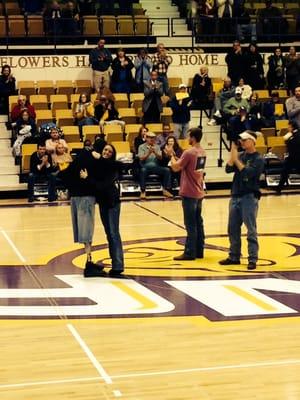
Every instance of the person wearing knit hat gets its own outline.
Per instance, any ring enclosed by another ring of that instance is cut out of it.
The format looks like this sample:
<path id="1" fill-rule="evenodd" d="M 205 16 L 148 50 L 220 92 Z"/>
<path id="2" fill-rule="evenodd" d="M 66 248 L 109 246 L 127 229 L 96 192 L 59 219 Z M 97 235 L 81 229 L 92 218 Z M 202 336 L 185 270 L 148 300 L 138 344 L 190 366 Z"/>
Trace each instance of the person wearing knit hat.
<path id="1" fill-rule="evenodd" d="M 238 153 L 237 145 L 233 142 L 231 148 L 230 157 L 226 165 L 226 173 L 234 173 L 231 194 L 231 198 L 229 206 L 228 231 L 230 245 L 228 258 L 219 261 L 219 265 L 233 265 L 240 264 L 241 252 L 241 227 L 244 222 L 247 229 L 248 253 L 248 270 L 255 270 L 258 257 L 258 251 L 259 247 L 258 243 L 257 234 L 256 221 L 258 209 L 258 203 L 260 196 L 259 184 L 260 176 L 264 169 L 264 160 L 256 150 L 255 146 L 258 133 L 250 130 L 246 130 L 239 135 L 242 152 Z"/>

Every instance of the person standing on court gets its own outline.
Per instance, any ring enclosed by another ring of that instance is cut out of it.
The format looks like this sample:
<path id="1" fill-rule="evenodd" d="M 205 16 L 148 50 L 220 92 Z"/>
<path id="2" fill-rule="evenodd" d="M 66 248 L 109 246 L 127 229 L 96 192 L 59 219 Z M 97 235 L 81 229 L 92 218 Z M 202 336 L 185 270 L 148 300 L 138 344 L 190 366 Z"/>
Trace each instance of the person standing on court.
<path id="1" fill-rule="evenodd" d="M 71 199 L 71 213 L 74 243 L 80 243 L 84 245 L 84 249 L 86 256 L 86 261 L 83 274 L 85 278 L 106 276 L 103 266 L 97 264 L 92 261 L 92 244 L 94 232 L 95 216 L 95 205 L 96 203 L 95 190 L 92 184 L 87 180 L 81 179 L 80 172 L 82 170 L 88 171 L 90 176 L 94 176 L 97 166 L 96 161 L 92 154 L 93 148 L 85 141 L 85 147 L 68 167 L 62 171 L 59 172 L 58 177 L 62 180 L 69 191 Z"/>
<path id="2" fill-rule="evenodd" d="M 202 136 L 202 130 L 199 128 L 191 128 L 188 133 L 188 140 L 192 148 L 185 150 L 178 160 L 173 155 L 171 158 L 171 167 L 174 172 L 181 172 L 180 187 L 179 193 L 182 198 L 182 205 L 184 218 L 184 222 L 187 234 L 184 251 L 181 255 L 174 257 L 174 260 L 193 260 L 197 258 L 203 258 L 205 234 L 204 233 L 203 219 L 201 214 L 202 210 L 202 201 L 204 197 L 204 175 L 203 171 L 206 159 L 206 154 L 200 143 Z"/>
<path id="3" fill-rule="evenodd" d="M 103 87 L 109 88 L 110 84 L 110 80 L 109 69 L 111 65 L 112 61 L 112 56 L 109 50 L 105 48 L 105 39 L 101 38 L 99 39 L 97 47 L 91 50 L 89 56 L 89 62 L 92 68 L 93 72 L 93 86 L 95 91 L 99 91 Z"/>
<path id="4" fill-rule="evenodd" d="M 121 239 L 119 225 L 121 205 L 118 180 L 118 176 L 122 165 L 119 161 L 116 161 L 116 148 L 110 144 L 106 144 L 102 150 L 102 146 L 98 149 L 94 143 L 94 150 L 91 155 L 95 158 L 95 170 L 91 172 L 84 168 L 80 172 L 81 179 L 91 183 L 95 191 L 96 201 L 99 205 L 100 218 L 104 228 L 108 243 L 109 254 L 111 259 L 111 268 L 107 274 L 111 277 L 122 278 L 124 269 L 124 260 L 122 240 Z"/>
<path id="5" fill-rule="evenodd" d="M 257 228 L 256 223 L 260 193 L 259 184 L 260 176 L 264 169 L 264 160 L 256 150 L 255 146 L 256 144 L 257 135 L 254 131 L 247 130 L 239 135 L 240 143 L 243 151 L 239 154 L 237 146 L 234 142 L 231 148 L 230 157 L 226 165 L 226 173 L 234 173 L 233 182 L 231 192 L 231 199 L 229 205 L 228 230 L 230 245 L 228 258 L 219 261 L 219 265 L 233 265 L 240 264 L 241 250 L 241 227 L 244 222 L 247 229 L 248 253 L 248 270 L 255 270 L 258 257 L 258 252 L 259 248 L 257 236 Z"/>

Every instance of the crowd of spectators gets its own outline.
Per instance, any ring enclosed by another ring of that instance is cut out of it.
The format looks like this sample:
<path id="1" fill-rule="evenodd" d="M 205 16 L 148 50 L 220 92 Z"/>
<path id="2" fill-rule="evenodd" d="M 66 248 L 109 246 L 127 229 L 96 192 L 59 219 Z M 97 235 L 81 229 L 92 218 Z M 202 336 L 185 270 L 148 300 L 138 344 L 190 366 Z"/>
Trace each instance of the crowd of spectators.
<path id="1" fill-rule="evenodd" d="M 136 117 L 143 126 L 134 142 L 134 152 L 138 159 L 135 166 L 139 173 L 143 196 L 147 176 L 146 165 L 150 162 L 149 170 L 159 172 L 164 188 L 164 194 L 168 197 L 175 179 L 167 165 L 167 160 L 170 155 L 170 147 L 179 157 L 180 151 L 177 140 L 186 138 L 191 116 L 191 110 L 211 110 L 213 117 L 208 124 L 213 125 L 219 123 L 225 126 L 229 140 L 235 140 L 239 133 L 249 129 L 257 131 L 265 127 L 274 127 L 278 119 L 289 118 L 300 126 L 300 59 L 294 47 L 290 47 L 288 54 L 283 55 L 280 48 L 276 48 L 268 61 L 268 72 L 264 74 L 263 59 L 256 44 L 252 42 L 247 48 L 243 48 L 239 41 L 235 41 L 225 57 L 228 68 L 221 90 L 214 90 L 213 81 L 206 66 L 202 66 L 193 78 L 190 89 L 183 83 L 171 91 L 168 79 L 168 71 L 171 66 L 171 59 L 162 43 L 158 44 L 156 53 L 151 58 L 145 49 L 140 50 L 134 59 L 127 57 L 123 49 L 119 49 L 114 57 L 105 45 L 105 40 L 101 37 L 97 47 L 90 52 L 90 62 L 93 74 L 93 88 L 97 95 L 95 100 L 91 101 L 90 92 L 80 94 L 78 102 L 73 109 L 74 124 L 78 126 L 80 134 L 79 140 L 84 141 L 83 126 L 94 125 L 99 127 L 99 134 L 105 135 L 105 125 L 119 125 L 125 138 L 125 122 L 120 115 L 116 106 L 114 93 L 125 93 L 129 101 L 131 92 L 144 92 L 144 98 L 141 105 L 142 114 Z M 60 135 L 60 131 L 54 126 L 46 136 L 35 122 L 36 112 L 24 95 L 20 95 L 17 104 L 10 112 L 10 121 L 13 126 L 13 154 L 16 158 L 20 157 L 23 143 L 42 143 L 51 161 L 51 169 L 59 169 L 60 159 L 62 166 L 69 162 L 69 152 L 68 145 Z M 9 66 L 4 65 L 0 78 L 0 100 L 2 111 L 8 114 L 8 101 L 10 95 L 16 94 L 16 82 Z M 171 108 L 172 115 L 169 120 L 173 124 L 165 123 L 162 134 L 153 136 L 146 126 L 151 123 L 162 123 L 163 104 Z M 290 96 L 282 108 L 277 106 L 283 103 L 278 90 L 286 87 Z M 265 88 L 269 89 L 269 100 L 260 101 L 258 91 Z M 155 150 L 149 152 L 149 140 Z M 144 152 L 142 157 L 139 148 L 143 144 Z M 48 162 L 42 169 L 49 172 Z"/>
<path id="2" fill-rule="evenodd" d="M 291 10 L 286 10 L 270 0 L 265 0 L 264 6 L 256 9 L 255 5 L 252 9 L 250 2 L 246 5 L 244 0 L 193 0 L 193 11 L 192 15 L 196 22 L 196 30 L 198 33 L 198 39 L 203 42 L 213 39 L 226 41 L 234 35 L 241 41 L 247 40 L 256 41 L 258 37 L 264 41 L 273 41 L 285 35 L 289 32 L 289 24 L 287 12 Z M 300 15 L 297 4 L 295 2 L 295 19 L 296 21 L 294 35 L 300 32 Z"/>

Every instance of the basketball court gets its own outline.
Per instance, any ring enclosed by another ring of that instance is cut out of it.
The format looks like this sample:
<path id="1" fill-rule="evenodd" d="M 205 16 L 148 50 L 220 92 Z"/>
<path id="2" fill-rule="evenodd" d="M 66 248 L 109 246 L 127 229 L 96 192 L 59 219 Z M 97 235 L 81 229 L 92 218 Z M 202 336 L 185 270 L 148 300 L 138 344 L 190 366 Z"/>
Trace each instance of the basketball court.
<path id="1" fill-rule="evenodd" d="M 299 250 L 300 202 L 299 195 L 261 197 L 258 225 L 260 236 L 260 260 L 256 271 L 247 272 L 247 259 L 243 258 L 241 266 L 220 267 L 218 261 L 227 255 L 228 243 L 226 233 L 228 198 L 208 196 L 204 203 L 203 213 L 207 237 L 204 260 L 176 262 L 172 258 L 183 251 L 184 232 L 180 200 L 135 201 L 123 202 L 121 216 L 121 232 L 124 245 L 127 279 L 95 278 L 83 279 L 82 272 L 85 260 L 81 246 L 73 245 L 69 205 L 65 203 L 57 206 L 0 203 L 0 243 L 1 247 L 0 288 L 0 328 L 1 351 L 0 400 L 31 399 L 110 399 L 121 398 L 133 400 L 248 399 L 296 400 L 300 398 L 300 351 L 299 342 L 300 282 L 300 259 Z M 109 265 L 108 252 L 103 230 L 97 218 L 93 258 Z"/>

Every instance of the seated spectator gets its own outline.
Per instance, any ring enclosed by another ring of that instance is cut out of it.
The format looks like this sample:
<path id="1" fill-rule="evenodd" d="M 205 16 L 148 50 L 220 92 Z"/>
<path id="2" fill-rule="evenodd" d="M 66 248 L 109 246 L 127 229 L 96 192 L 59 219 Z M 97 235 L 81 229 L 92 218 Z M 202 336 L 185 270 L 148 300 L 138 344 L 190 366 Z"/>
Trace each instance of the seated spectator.
<path id="1" fill-rule="evenodd" d="M 300 85 L 295 88 L 295 95 L 290 97 L 286 101 L 286 109 L 288 117 L 291 121 L 295 122 L 298 128 L 300 128 Z"/>
<path id="2" fill-rule="evenodd" d="M 162 146 L 161 151 L 162 149 L 162 165 L 168 167 L 169 167 L 172 155 L 177 161 L 180 158 L 183 152 L 177 141 L 175 136 L 171 135 L 170 134 L 167 138 L 166 143 Z M 172 187 L 175 188 L 179 186 L 180 180 L 180 172 L 174 172 L 171 168 L 171 175 Z"/>
<path id="3" fill-rule="evenodd" d="M 249 102 L 245 99 L 242 98 L 242 88 L 238 87 L 235 90 L 235 96 L 226 101 L 226 102 L 223 109 L 225 116 L 229 117 L 232 116 L 239 114 L 239 111 L 241 107 L 245 108 L 248 113 L 249 109 Z"/>
<path id="4" fill-rule="evenodd" d="M 45 29 L 47 34 L 57 36 L 61 34 L 62 28 L 62 24 L 61 19 L 62 15 L 62 11 L 58 2 L 54 0 L 48 4 L 44 12 Z"/>
<path id="5" fill-rule="evenodd" d="M 114 6 L 114 2 L 112 1 L 102 0 L 98 0 L 97 10 L 97 14 L 98 16 L 105 15 L 114 15 L 115 11 Z M 86 0 L 81 0 L 84 1 Z"/>
<path id="6" fill-rule="evenodd" d="M 265 127 L 275 127 L 276 120 L 280 119 L 284 119 L 285 117 L 284 110 L 282 113 L 278 114 L 276 110 L 276 105 L 282 104 L 280 101 L 278 92 L 273 92 L 271 95 L 271 99 L 263 104 L 263 111 L 264 123 Z"/>
<path id="7" fill-rule="evenodd" d="M 102 151 L 107 144 L 107 141 L 105 139 L 105 135 L 102 133 L 97 134 L 99 135 L 95 135 L 93 144 L 93 148 L 97 153 L 102 154 Z"/>
<path id="8" fill-rule="evenodd" d="M 189 129 L 189 124 L 191 117 L 190 109 L 192 104 L 192 100 L 189 96 L 187 92 L 187 88 L 185 84 L 180 84 L 178 92 L 173 96 L 169 102 L 169 106 L 172 110 L 172 121 L 174 125 L 174 135 L 176 139 L 183 138 L 187 138 L 187 133 Z"/>
<path id="9" fill-rule="evenodd" d="M 163 107 L 161 98 L 163 95 L 163 84 L 158 79 L 158 75 L 157 71 L 152 71 L 150 75 L 150 80 L 144 82 L 144 97 L 142 109 L 144 114 L 143 119 L 144 124 L 149 123 L 160 123 L 160 115 L 163 111 Z"/>
<path id="10" fill-rule="evenodd" d="M 205 37 L 206 35 L 210 35 L 215 33 L 216 21 L 215 16 L 215 12 L 214 1 L 212 0 L 199 0 L 197 3 L 197 19 L 199 19 L 201 27 L 201 35 L 200 40 L 203 35 L 204 35 L 203 39 L 207 41 L 208 37 Z"/>
<path id="11" fill-rule="evenodd" d="M 145 143 L 146 139 L 146 135 L 148 131 L 149 131 L 147 127 L 143 126 L 141 127 L 140 127 L 138 135 L 135 137 L 134 142 L 134 151 L 137 156 L 138 152 L 138 149 L 140 145 Z"/>
<path id="12" fill-rule="evenodd" d="M 14 106 L 11 112 L 11 120 L 12 122 L 16 122 L 17 120 L 21 115 L 24 110 L 28 111 L 30 118 L 35 119 L 36 117 L 36 113 L 34 108 L 29 102 L 24 95 L 19 95 L 17 105 Z"/>
<path id="13" fill-rule="evenodd" d="M 79 34 L 79 9 L 75 5 L 73 1 L 67 1 L 66 5 L 65 6 L 62 11 L 62 34 L 68 36 L 74 36 Z"/>
<path id="14" fill-rule="evenodd" d="M 111 86 L 112 92 L 117 93 L 125 93 L 129 94 L 132 90 L 133 79 L 132 74 L 132 70 L 134 66 L 130 58 L 126 56 L 124 49 L 121 48 L 117 50 L 117 54 L 116 58 L 112 62 L 111 67 L 113 71 L 111 78 Z"/>
<path id="15" fill-rule="evenodd" d="M 249 116 L 247 112 L 247 110 L 243 105 L 237 112 L 237 114 L 229 118 L 227 130 L 228 140 L 236 142 L 239 138 L 239 134 L 247 130 L 256 131 L 256 126 L 255 121 L 251 118 L 249 118 Z"/>
<path id="16" fill-rule="evenodd" d="M 268 61 L 268 66 L 269 66 L 267 74 L 267 84 L 269 91 L 276 89 L 284 88 L 285 84 L 285 59 L 283 55 L 280 47 L 277 47 L 274 51 L 273 55 L 269 56 Z"/>
<path id="17" fill-rule="evenodd" d="M 234 15 L 237 26 L 237 36 L 239 41 L 244 41 L 246 37 L 250 36 L 251 43 L 257 40 L 256 24 L 255 23 L 251 23 L 251 18 L 249 12 L 245 7 L 244 1 L 238 3 L 237 7 L 235 8 Z"/>
<path id="18" fill-rule="evenodd" d="M 72 160 L 72 158 L 69 152 L 65 148 L 63 143 L 58 143 L 56 147 L 54 152 L 51 155 L 53 168 L 58 171 L 61 171 L 67 168 Z"/>
<path id="19" fill-rule="evenodd" d="M 119 114 L 112 100 L 108 100 L 103 94 L 100 98 L 99 102 L 96 106 L 95 109 L 95 117 L 99 122 L 100 126 L 116 124 L 122 126 L 123 129 L 125 126 L 125 122 L 120 119 Z"/>
<path id="20" fill-rule="evenodd" d="M 96 107 L 99 103 L 103 102 L 104 96 L 106 100 L 107 99 L 112 101 L 115 102 L 115 98 L 111 90 L 108 88 L 102 85 L 104 83 L 102 82 L 101 81 L 101 85 L 97 91 L 97 95 L 94 103 L 94 107 Z M 102 101 L 101 99 L 102 97 Z"/>
<path id="21" fill-rule="evenodd" d="M 251 96 L 252 92 L 252 89 L 250 85 L 246 84 L 245 83 L 243 78 L 242 77 L 239 81 L 237 88 L 238 87 L 242 89 L 242 99 L 244 99 L 249 100 Z"/>
<path id="22" fill-rule="evenodd" d="M 25 16 L 26 15 L 42 14 L 41 13 L 42 11 L 45 3 L 43 0 L 23 0 L 22 4 Z"/>
<path id="23" fill-rule="evenodd" d="M 98 125 L 98 122 L 94 115 L 95 112 L 93 104 L 90 100 L 90 96 L 86 93 L 82 93 L 79 98 L 79 101 L 75 109 L 75 121 L 77 124 L 79 128 L 80 132 L 80 136 L 82 137 L 82 127 L 86 125 Z"/>
<path id="24" fill-rule="evenodd" d="M 164 124 L 163 127 L 163 131 L 161 134 L 157 135 L 156 140 L 156 144 L 161 148 L 164 146 L 167 140 L 167 138 L 174 132 L 171 132 L 171 128 L 169 124 Z"/>
<path id="25" fill-rule="evenodd" d="M 15 95 L 16 93 L 16 81 L 13 75 L 12 76 L 11 67 L 8 65 L 3 65 L 2 68 L 0 78 L 0 114 L 4 114 L 8 115 L 9 111 L 9 96 Z"/>
<path id="26" fill-rule="evenodd" d="M 37 145 L 37 151 L 32 154 L 30 158 L 30 171 L 28 179 L 28 201 L 33 203 L 34 199 L 34 186 L 35 182 L 47 180 L 48 184 L 48 201 L 52 201 L 56 200 L 55 186 L 56 180 L 53 169 L 51 156 L 46 152 L 46 147 L 44 143 L 42 143 Z"/>
<path id="27" fill-rule="evenodd" d="M 30 117 L 29 112 L 25 109 L 24 109 L 19 117 L 16 122 L 16 130 L 17 136 L 15 141 L 13 145 L 12 152 L 15 157 L 17 157 L 21 156 L 21 147 L 23 143 L 29 142 L 28 138 L 31 138 L 35 136 L 37 132 L 37 128 L 34 119 Z"/>
<path id="28" fill-rule="evenodd" d="M 155 133 L 151 132 L 147 132 L 146 137 L 146 142 L 139 146 L 138 152 L 138 156 L 140 163 L 140 181 L 141 193 L 140 198 L 144 200 L 146 197 L 145 188 L 146 190 L 146 180 L 148 176 L 152 174 L 156 174 L 162 177 L 163 181 L 163 195 L 166 197 L 171 198 L 174 196 L 170 193 L 171 185 L 171 173 L 169 168 L 161 166 L 160 164 L 162 157 L 162 153 L 160 148 L 155 142 L 156 137 Z"/>
<path id="29" fill-rule="evenodd" d="M 216 125 L 218 120 L 220 121 L 224 113 L 223 110 L 225 104 L 227 100 L 235 96 L 235 87 L 232 83 L 230 78 L 226 77 L 224 80 L 223 88 L 221 89 L 219 93 L 216 94 L 214 102 L 214 106 L 212 111 L 213 115 L 213 117 L 207 124 L 211 126 Z"/>
<path id="30" fill-rule="evenodd" d="M 140 49 L 134 61 L 134 66 L 136 71 L 135 74 L 135 79 L 136 91 L 139 92 L 143 92 L 144 90 L 144 81 L 149 80 L 150 78 L 150 72 L 152 68 L 152 63 L 151 59 L 148 55 L 148 53 L 146 49 L 142 48 L 143 49 Z"/>
<path id="31" fill-rule="evenodd" d="M 256 121 L 257 127 L 252 130 L 256 131 L 260 131 L 260 129 L 266 125 L 264 125 L 263 112 L 263 103 L 259 101 L 259 97 L 257 92 L 253 92 L 250 98 L 249 103 L 250 108 L 249 113 L 249 118 L 253 119 Z"/>
<path id="32" fill-rule="evenodd" d="M 133 4 L 133 0 L 118 0 L 119 6 L 119 14 L 122 15 L 132 15 Z"/>
<path id="33" fill-rule="evenodd" d="M 68 146 L 65 140 L 61 138 L 58 130 L 56 127 L 52 127 L 50 133 L 50 138 L 46 140 L 45 146 L 46 146 L 47 153 L 51 154 L 54 153 L 58 144 L 62 144 L 66 151 L 68 151 Z"/>
<path id="34" fill-rule="evenodd" d="M 234 0 L 216 0 L 217 13 L 219 28 L 219 34 L 224 35 L 228 34 L 227 35 L 232 33 L 232 28 L 233 20 L 232 22 L 233 10 L 233 6 Z"/>
<path id="35" fill-rule="evenodd" d="M 279 183 L 276 189 L 276 191 L 279 195 L 285 184 L 288 184 L 289 173 L 293 172 L 300 173 L 300 131 L 297 124 L 291 121 L 290 120 L 287 134 L 284 137 L 286 143 L 288 156 L 286 157 L 284 161 Z"/>
<path id="36" fill-rule="evenodd" d="M 277 39 L 273 36 L 276 34 L 285 34 L 287 30 L 287 24 L 286 20 L 282 17 L 282 13 L 278 7 L 273 6 L 272 0 L 265 0 L 265 4 L 266 8 L 260 10 L 258 17 L 259 21 L 261 25 L 263 34 L 265 35 L 265 39 L 274 41 L 273 40 Z"/>

